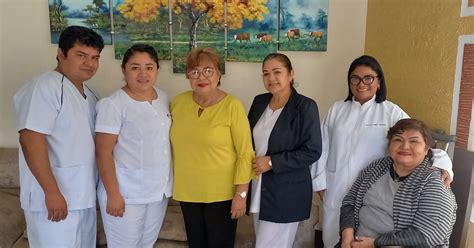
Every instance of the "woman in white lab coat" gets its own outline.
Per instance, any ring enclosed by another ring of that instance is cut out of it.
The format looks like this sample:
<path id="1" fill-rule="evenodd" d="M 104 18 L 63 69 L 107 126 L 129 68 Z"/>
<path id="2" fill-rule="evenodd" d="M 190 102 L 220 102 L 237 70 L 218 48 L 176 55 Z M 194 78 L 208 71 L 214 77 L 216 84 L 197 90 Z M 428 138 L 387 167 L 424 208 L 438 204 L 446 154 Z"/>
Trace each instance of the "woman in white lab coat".
<path id="1" fill-rule="evenodd" d="M 313 190 L 318 192 L 323 202 L 324 215 L 323 220 L 323 239 L 325 247 L 333 247 L 339 242 L 339 217 L 342 200 L 359 174 L 371 161 L 386 156 L 387 141 L 386 137 L 388 129 L 401 119 L 410 117 L 402 109 L 395 104 L 386 100 L 386 88 L 383 70 L 375 58 L 365 55 L 354 60 L 349 69 L 347 78 L 349 91 L 346 99 L 335 103 L 330 109 L 322 124 L 323 152 L 316 168 L 316 175 L 313 181 Z M 444 169 L 444 176 L 448 182 L 453 176 L 451 169 L 452 165 L 446 153 L 442 151 L 434 151 L 435 166 Z"/>

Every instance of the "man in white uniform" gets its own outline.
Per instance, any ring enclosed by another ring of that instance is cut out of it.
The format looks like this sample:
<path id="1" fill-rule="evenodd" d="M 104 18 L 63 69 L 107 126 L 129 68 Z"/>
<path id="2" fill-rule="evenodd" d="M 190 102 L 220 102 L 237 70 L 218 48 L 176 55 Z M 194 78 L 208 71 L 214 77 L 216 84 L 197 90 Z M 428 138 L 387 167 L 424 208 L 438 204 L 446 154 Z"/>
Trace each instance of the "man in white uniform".
<path id="1" fill-rule="evenodd" d="M 57 53 L 57 67 L 31 80 L 15 94 L 14 99 L 17 114 L 20 145 L 19 160 L 21 193 L 20 197 L 21 205 L 24 210 L 30 247 L 96 247 L 96 195 L 97 173 L 95 162 L 94 127 L 95 105 L 99 97 L 84 83 L 94 76 L 98 68 L 100 53 L 104 46 L 102 38 L 92 30 L 84 27 L 70 26 L 61 33 Z"/>

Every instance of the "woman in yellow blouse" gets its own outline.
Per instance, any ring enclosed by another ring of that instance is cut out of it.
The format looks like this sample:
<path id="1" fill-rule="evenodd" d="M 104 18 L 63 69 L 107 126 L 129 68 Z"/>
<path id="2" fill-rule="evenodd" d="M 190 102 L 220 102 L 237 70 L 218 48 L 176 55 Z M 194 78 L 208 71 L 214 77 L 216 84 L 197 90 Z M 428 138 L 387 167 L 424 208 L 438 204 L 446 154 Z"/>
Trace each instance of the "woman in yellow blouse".
<path id="1" fill-rule="evenodd" d="M 171 112 L 173 120 L 171 131 L 171 139 L 174 163 L 174 199 L 180 201 L 185 223 L 189 247 L 233 247 L 236 233 L 237 219 L 245 214 L 248 185 L 252 176 L 252 160 L 254 156 L 249 125 L 244 108 L 239 100 L 223 91 L 219 88 L 221 75 L 219 55 L 213 50 L 209 48 L 195 48 L 189 53 L 186 64 L 186 75 L 190 82 L 191 90 L 176 96 L 171 105 Z"/>

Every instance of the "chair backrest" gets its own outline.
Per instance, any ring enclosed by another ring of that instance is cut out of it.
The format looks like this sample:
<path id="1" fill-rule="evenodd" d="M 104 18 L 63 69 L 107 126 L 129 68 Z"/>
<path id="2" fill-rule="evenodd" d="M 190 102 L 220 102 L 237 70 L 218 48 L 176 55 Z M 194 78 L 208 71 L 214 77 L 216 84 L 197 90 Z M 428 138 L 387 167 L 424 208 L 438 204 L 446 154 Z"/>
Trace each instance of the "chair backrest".
<path id="1" fill-rule="evenodd" d="M 439 129 L 434 129 L 436 130 L 432 130 L 432 135 L 431 135 L 435 143 L 432 148 L 436 148 L 441 149 L 447 152 L 451 147 L 452 145 L 453 147 L 456 141 L 456 135 L 452 135 L 446 134 L 443 130 Z"/>
<path id="2" fill-rule="evenodd" d="M 461 248 L 468 247 L 468 232 L 474 196 L 474 152 L 466 150 L 465 149 L 456 147 L 454 151 L 453 169 L 455 174 L 454 180 L 452 184 L 452 190 L 456 197 L 456 201 L 458 206 L 456 220 L 450 239 L 450 247 Z"/>

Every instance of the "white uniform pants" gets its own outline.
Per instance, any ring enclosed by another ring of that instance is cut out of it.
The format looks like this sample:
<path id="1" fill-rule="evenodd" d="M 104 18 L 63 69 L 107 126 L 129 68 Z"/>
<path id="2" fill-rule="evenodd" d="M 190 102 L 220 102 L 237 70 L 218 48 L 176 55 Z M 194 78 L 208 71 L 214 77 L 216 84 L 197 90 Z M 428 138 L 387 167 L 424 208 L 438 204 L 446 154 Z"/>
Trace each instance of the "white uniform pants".
<path id="1" fill-rule="evenodd" d="M 326 207 L 323 208 L 324 213 L 323 224 L 323 230 L 322 228 L 324 246 L 332 248 L 338 243 L 340 239 L 339 232 L 340 208 L 330 209 Z"/>
<path id="2" fill-rule="evenodd" d="M 96 248 L 96 207 L 85 209 L 68 211 L 68 214 L 65 220 L 58 222 L 52 222 L 47 219 L 48 213 L 47 211 L 24 211 L 27 225 L 27 231 L 29 246 L 31 248 L 44 248 L 48 247 L 63 248 Z"/>
<path id="3" fill-rule="evenodd" d="M 253 218 L 256 237 L 256 248 L 291 248 L 293 245 L 297 230 L 299 222 L 285 223 L 277 223 L 259 220 L 259 213 L 253 213 Z"/>
<path id="4" fill-rule="evenodd" d="M 144 248 L 153 247 L 153 246 L 157 239 L 164 219 L 169 198 L 166 198 L 161 201 L 144 204 L 126 204 L 123 217 L 114 217 L 106 213 L 106 201 L 104 200 L 100 201 L 101 213 L 102 218 L 107 241 L 108 248 L 114 248 L 118 247 L 129 248 L 137 247 Z"/>

